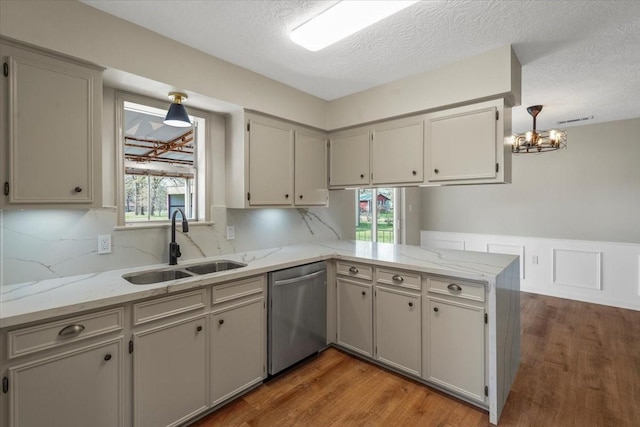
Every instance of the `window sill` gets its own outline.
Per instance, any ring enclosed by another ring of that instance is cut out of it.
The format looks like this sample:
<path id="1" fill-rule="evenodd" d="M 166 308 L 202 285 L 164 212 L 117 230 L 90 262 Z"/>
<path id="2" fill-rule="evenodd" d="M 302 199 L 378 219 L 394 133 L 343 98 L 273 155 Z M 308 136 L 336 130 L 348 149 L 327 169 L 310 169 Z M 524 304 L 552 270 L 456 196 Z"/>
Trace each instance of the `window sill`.
<path id="1" fill-rule="evenodd" d="M 170 228 L 171 222 L 160 222 L 158 223 L 136 223 L 123 226 L 115 226 L 113 231 L 141 230 L 144 229 L 167 228 Z M 216 223 L 212 221 L 194 221 L 188 223 L 189 227 L 208 226 L 212 226 Z"/>

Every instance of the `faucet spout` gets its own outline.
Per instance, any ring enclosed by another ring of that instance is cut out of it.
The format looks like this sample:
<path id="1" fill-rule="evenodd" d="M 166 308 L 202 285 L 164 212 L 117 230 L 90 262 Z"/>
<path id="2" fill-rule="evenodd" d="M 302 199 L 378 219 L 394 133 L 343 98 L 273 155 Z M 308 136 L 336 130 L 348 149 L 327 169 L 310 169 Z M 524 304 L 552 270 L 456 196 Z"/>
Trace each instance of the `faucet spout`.
<path id="1" fill-rule="evenodd" d="M 176 216 L 179 212 L 182 217 L 182 232 L 184 233 L 188 232 L 188 222 L 186 216 L 184 212 L 181 208 L 177 208 L 173 213 L 171 219 L 171 241 L 169 245 L 169 265 L 177 265 L 177 260 L 181 255 L 180 248 L 176 241 Z"/>

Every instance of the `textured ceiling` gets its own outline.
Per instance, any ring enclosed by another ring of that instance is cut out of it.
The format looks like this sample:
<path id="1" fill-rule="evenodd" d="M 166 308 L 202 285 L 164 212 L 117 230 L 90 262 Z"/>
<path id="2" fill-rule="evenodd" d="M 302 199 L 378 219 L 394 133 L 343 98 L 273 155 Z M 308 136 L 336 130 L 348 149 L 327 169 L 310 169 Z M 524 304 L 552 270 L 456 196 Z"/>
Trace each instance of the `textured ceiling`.
<path id="1" fill-rule="evenodd" d="M 335 1 L 284 0 L 272 1 L 214 0 L 117 1 L 85 0 L 87 4 L 215 56 L 327 100 L 334 99 L 408 76 L 436 68 L 511 43 L 523 67 L 522 105 L 513 109 L 513 131 L 520 132 L 531 125 L 526 106 L 543 103 L 545 109 L 538 118 L 539 128 L 556 127 L 558 121 L 594 116 L 593 123 L 640 116 L 640 1 L 422 1 L 377 24 L 319 52 L 308 52 L 288 39 L 291 30 L 332 5 Z"/>

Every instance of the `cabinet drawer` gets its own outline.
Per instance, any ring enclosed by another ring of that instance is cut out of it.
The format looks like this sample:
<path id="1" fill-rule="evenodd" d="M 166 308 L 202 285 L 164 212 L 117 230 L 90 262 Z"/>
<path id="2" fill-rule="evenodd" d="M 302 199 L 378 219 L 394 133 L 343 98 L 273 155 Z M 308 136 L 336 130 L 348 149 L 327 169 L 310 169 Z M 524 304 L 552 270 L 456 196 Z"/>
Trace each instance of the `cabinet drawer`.
<path id="1" fill-rule="evenodd" d="M 445 278 L 435 278 L 430 277 L 426 279 L 429 292 L 453 296 L 478 301 L 485 301 L 485 288 L 484 284 L 463 281 L 453 278 L 449 280 Z"/>
<path id="2" fill-rule="evenodd" d="M 122 330 L 124 310 L 123 308 L 109 310 L 80 316 L 8 332 L 7 336 L 8 342 L 8 358 L 13 358 L 60 346 L 68 343 L 75 342 L 116 331 Z"/>
<path id="3" fill-rule="evenodd" d="M 183 293 L 140 303 L 134 304 L 133 308 L 134 318 L 134 325 L 139 325 L 160 319 L 195 310 L 203 309 L 205 306 L 205 290 L 201 289 L 193 292 Z"/>
<path id="4" fill-rule="evenodd" d="M 261 276 L 238 282 L 234 282 L 212 287 L 212 304 L 220 304 L 235 299 L 251 295 L 262 294 L 264 287 L 264 276 Z"/>
<path id="5" fill-rule="evenodd" d="M 379 283 L 386 284 L 408 288 L 410 289 L 421 290 L 421 276 L 419 273 L 388 269 L 378 268 L 376 270 L 376 281 Z"/>
<path id="6" fill-rule="evenodd" d="M 345 276 L 359 278 L 367 280 L 372 280 L 373 276 L 373 268 L 370 266 L 361 264 L 353 263 L 337 262 L 337 274 Z"/>

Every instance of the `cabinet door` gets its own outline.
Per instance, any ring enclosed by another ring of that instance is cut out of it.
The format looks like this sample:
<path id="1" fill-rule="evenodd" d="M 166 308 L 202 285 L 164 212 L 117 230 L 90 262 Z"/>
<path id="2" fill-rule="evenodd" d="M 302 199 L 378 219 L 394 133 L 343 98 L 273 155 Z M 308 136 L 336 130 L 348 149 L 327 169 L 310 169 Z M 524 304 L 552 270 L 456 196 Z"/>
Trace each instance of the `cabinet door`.
<path id="1" fill-rule="evenodd" d="M 124 425 L 123 409 L 123 389 L 122 338 L 69 352 L 8 369 L 10 381 L 10 404 L 9 415 L 11 427 L 67 426 L 72 427 L 99 426 L 107 427 Z"/>
<path id="2" fill-rule="evenodd" d="M 372 184 L 389 184 L 419 182 L 423 182 L 424 136 L 424 119 L 410 119 L 396 120 L 376 126 L 373 131 L 371 151 L 372 173 Z"/>
<path id="3" fill-rule="evenodd" d="M 134 407 L 134 426 L 176 426 L 207 408 L 206 395 L 207 378 L 205 316 L 197 317 L 139 332 L 134 334 L 134 381 L 133 385 Z"/>
<path id="4" fill-rule="evenodd" d="M 369 356 L 373 356 L 373 335 L 372 324 L 373 320 L 372 305 L 372 285 L 349 281 L 337 278 L 337 314 L 338 312 L 337 324 L 338 334 L 337 339 L 337 343 L 351 350 Z"/>
<path id="5" fill-rule="evenodd" d="M 452 115 L 445 115 L 430 119 L 427 140 L 428 158 L 430 162 L 428 174 L 428 180 L 432 182 L 449 181 L 461 181 L 473 179 L 490 179 L 496 177 L 497 151 L 497 123 L 495 106 L 481 109 L 462 112 Z"/>
<path id="6" fill-rule="evenodd" d="M 252 206 L 261 205 L 292 205 L 293 197 L 293 169 L 294 159 L 293 130 L 284 124 L 280 124 L 270 120 L 264 120 L 252 118 L 250 122 L 249 141 L 249 186 L 250 198 L 249 202 Z"/>
<path id="7" fill-rule="evenodd" d="M 9 203 L 59 203 L 64 204 L 89 203 L 93 201 L 95 187 L 94 178 L 94 157 L 100 154 L 93 151 L 99 134 L 99 119 L 101 100 L 101 77 L 98 71 L 55 59 L 31 53 L 25 57 L 17 56 L 9 58 L 9 130 L 10 186 Z"/>
<path id="8" fill-rule="evenodd" d="M 364 128 L 345 134 L 337 135 L 330 137 L 330 165 L 329 184 L 333 187 L 356 186 L 369 184 L 370 171 L 369 154 L 369 130 Z"/>
<path id="9" fill-rule="evenodd" d="M 419 295 L 378 287 L 376 291 L 376 310 L 375 314 L 376 322 L 376 359 L 415 375 L 420 375 L 421 371 L 421 307 Z"/>
<path id="10" fill-rule="evenodd" d="M 264 308 L 263 297 L 232 306 L 218 312 L 214 312 L 211 318 L 211 404 L 214 405 L 242 390 L 261 381 L 265 374 L 265 335 Z"/>
<path id="11" fill-rule="evenodd" d="M 483 308 L 471 305 L 432 298 L 427 298 L 427 312 L 425 316 L 427 332 L 426 350 L 428 354 L 427 360 L 426 379 L 434 382 L 474 400 L 484 402 L 485 397 L 484 392 L 485 382 L 484 343 L 485 329 Z"/>
<path id="12" fill-rule="evenodd" d="M 297 131 L 295 134 L 295 205 L 306 205 L 323 206 L 327 205 L 328 200 L 327 177 L 327 143 L 325 138 L 306 134 Z"/>

